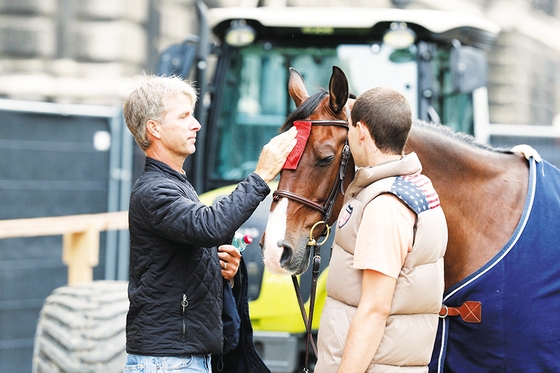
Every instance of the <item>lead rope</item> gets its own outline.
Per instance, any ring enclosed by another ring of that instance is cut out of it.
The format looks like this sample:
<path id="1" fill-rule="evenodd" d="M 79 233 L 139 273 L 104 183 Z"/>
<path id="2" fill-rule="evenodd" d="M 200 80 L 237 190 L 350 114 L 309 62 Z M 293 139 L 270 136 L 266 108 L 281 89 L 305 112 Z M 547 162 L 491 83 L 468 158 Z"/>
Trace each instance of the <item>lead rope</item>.
<path id="1" fill-rule="evenodd" d="M 318 278 L 321 260 L 320 253 L 320 248 L 317 244 L 315 247 L 313 261 L 313 267 L 310 300 L 308 323 L 307 333 L 306 350 L 304 370 L 305 373 L 309 373 L 309 344 L 313 342 L 312 330 L 312 326 L 316 294 L 317 280 Z M 317 358 L 317 351 L 314 352 Z"/>
<path id="2" fill-rule="evenodd" d="M 296 275 L 292 275 L 292 280 L 297 297 L 298 303 L 300 310 L 304 323 L 306 330 L 306 334 L 309 329 L 307 313 L 306 313 L 304 304 L 302 299 L 301 292 L 298 279 Z M 311 344 L 314 352 L 317 357 L 317 348 L 313 339 L 311 339 Z M 306 341 L 307 339 L 307 334 L 306 335 Z"/>
<path id="3" fill-rule="evenodd" d="M 309 373 L 309 345 L 311 344 L 312 347 L 316 356 L 318 355 L 316 346 L 312 334 L 312 326 L 316 294 L 317 282 L 320 270 L 321 259 L 320 252 L 320 246 L 326 242 L 330 233 L 330 226 L 324 221 L 316 222 L 311 229 L 309 239 L 306 247 L 310 249 L 313 247 L 312 272 L 312 279 L 310 297 L 309 315 L 307 317 L 305 310 L 298 281 L 297 280 L 296 276 L 292 276 L 294 286 L 298 299 L 298 301 L 306 329 L 306 346 L 304 366 L 303 373 Z M 313 237 L 313 230 L 320 224 L 325 224 L 326 232 L 324 240 L 319 245 Z"/>

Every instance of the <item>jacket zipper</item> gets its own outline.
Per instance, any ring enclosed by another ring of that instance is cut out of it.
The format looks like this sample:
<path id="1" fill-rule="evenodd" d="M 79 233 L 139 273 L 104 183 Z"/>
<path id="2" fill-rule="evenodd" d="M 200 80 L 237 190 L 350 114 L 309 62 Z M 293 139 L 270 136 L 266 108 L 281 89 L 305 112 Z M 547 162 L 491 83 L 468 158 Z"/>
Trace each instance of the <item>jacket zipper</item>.
<path id="1" fill-rule="evenodd" d="M 186 309 L 188 305 L 188 302 L 186 294 L 183 294 L 183 297 L 181 302 L 182 310 L 182 332 L 181 337 L 182 335 L 182 341 L 185 342 L 186 340 Z"/>

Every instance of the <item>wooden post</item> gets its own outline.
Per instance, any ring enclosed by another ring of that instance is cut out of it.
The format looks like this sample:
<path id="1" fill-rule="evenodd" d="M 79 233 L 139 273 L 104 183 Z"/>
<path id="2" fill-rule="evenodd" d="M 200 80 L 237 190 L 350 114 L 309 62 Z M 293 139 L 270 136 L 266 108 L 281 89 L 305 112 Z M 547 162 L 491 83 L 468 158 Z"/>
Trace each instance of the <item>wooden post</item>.
<path id="1" fill-rule="evenodd" d="M 71 285 L 78 283 L 89 282 L 93 281 L 93 268 L 98 265 L 99 249 L 99 241 L 100 231 L 90 225 L 85 231 L 66 233 L 63 236 L 63 249 L 62 260 L 68 267 L 68 284 Z"/>
<path id="2" fill-rule="evenodd" d="M 29 237 L 57 235 L 63 235 L 63 262 L 68 265 L 68 280 L 69 284 L 84 282 L 89 282 L 93 280 L 93 267 L 97 266 L 99 259 L 99 243 L 101 231 L 128 229 L 128 211 L 123 211 L 106 213 L 65 216 L 7 220 L 0 220 L 0 238 Z"/>

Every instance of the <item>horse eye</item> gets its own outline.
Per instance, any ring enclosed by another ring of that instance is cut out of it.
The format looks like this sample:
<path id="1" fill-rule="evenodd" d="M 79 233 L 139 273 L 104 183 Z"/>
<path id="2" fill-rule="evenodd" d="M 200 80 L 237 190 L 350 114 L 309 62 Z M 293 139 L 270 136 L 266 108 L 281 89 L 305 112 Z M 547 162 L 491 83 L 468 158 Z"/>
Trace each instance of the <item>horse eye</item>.
<path id="1" fill-rule="evenodd" d="M 317 166 L 327 166 L 331 164 L 334 161 L 335 157 L 334 155 L 329 155 L 331 156 L 324 157 L 318 160 L 317 162 Z"/>

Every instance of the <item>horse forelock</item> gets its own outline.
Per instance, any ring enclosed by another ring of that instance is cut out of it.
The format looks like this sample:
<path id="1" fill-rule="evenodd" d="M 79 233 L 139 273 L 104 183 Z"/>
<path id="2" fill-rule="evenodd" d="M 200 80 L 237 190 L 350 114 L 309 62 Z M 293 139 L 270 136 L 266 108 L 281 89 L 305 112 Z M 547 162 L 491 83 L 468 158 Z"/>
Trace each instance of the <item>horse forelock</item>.
<path id="1" fill-rule="evenodd" d="M 307 119 L 312 115 L 317 108 L 324 97 L 328 95 L 328 91 L 322 89 L 316 93 L 311 96 L 305 101 L 294 111 L 289 115 L 279 131 L 283 132 L 292 127 L 294 121 L 300 120 Z"/>

